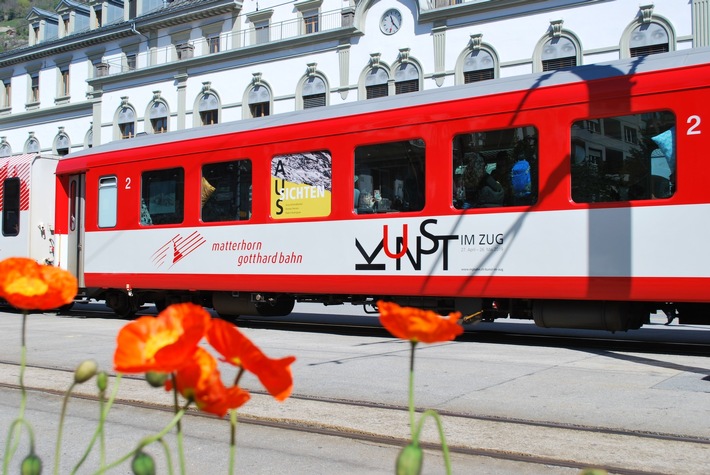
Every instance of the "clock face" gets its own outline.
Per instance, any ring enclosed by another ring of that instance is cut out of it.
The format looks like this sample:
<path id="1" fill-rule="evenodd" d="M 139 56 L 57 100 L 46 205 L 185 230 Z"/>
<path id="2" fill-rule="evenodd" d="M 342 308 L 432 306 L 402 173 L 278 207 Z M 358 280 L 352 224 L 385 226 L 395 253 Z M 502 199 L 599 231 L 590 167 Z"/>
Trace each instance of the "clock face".
<path id="1" fill-rule="evenodd" d="M 382 32 L 388 35 L 391 35 L 395 33 L 400 29 L 402 22 L 402 18 L 401 14 L 398 10 L 394 9 L 388 9 L 383 15 L 380 21 L 380 28 Z"/>

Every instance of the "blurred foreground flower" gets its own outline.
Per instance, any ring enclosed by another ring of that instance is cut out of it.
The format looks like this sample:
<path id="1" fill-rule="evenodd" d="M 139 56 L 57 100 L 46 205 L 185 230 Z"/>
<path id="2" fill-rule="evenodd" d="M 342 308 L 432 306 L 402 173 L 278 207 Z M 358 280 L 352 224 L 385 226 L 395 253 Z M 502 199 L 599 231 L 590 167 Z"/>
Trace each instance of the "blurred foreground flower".
<path id="1" fill-rule="evenodd" d="M 23 427 L 28 431 L 30 453 L 24 458 L 21 467 L 22 473 L 37 474 L 41 472 L 42 463 L 34 451 L 35 442 L 33 429 L 24 416 L 27 399 L 24 377 L 26 366 L 26 327 L 28 310 L 50 310 L 72 303 L 78 289 L 76 278 L 68 271 L 55 267 L 39 264 L 32 259 L 21 257 L 12 257 L 0 261 L 0 298 L 5 300 L 14 307 L 22 310 L 21 343 L 21 351 L 19 381 L 21 399 L 18 417 L 11 423 L 5 447 L 3 462 L 3 474 L 7 473 L 10 461 L 18 447 Z M 86 380 L 92 378 L 91 369 L 84 365 L 80 376 Z M 61 434 L 61 420 L 58 428 Z"/>
<path id="2" fill-rule="evenodd" d="M 9 258 L 0 262 L 0 296 L 13 306 L 23 310 L 48 310 L 58 308 L 72 302 L 77 292 L 77 280 L 72 274 L 65 270 L 55 267 L 38 264 L 34 260 L 26 258 Z"/>
<path id="3" fill-rule="evenodd" d="M 277 359 L 269 358 L 231 323 L 218 319 L 214 319 L 200 306 L 190 303 L 182 303 L 169 306 L 156 317 L 141 317 L 127 324 L 119 331 L 114 359 L 115 370 L 121 373 L 146 373 L 146 379 L 153 385 L 164 383 L 166 390 L 173 391 L 175 403 L 175 417 L 161 433 L 142 440 L 134 450 L 105 468 L 115 467 L 132 456 L 142 463 L 133 465 L 144 467 L 153 463 L 148 463 L 143 448 L 152 443 L 158 441 L 174 426 L 177 430 L 181 473 L 184 473 L 181 420 L 187 408 L 193 403 L 201 410 L 221 417 L 230 413 L 230 466 L 229 473 L 233 473 L 235 453 L 236 410 L 249 400 L 250 394 L 237 384 L 244 370 L 254 373 L 273 397 L 281 402 L 290 396 L 293 386 L 290 365 L 296 360 L 293 356 Z M 210 352 L 199 346 L 204 337 L 227 362 L 240 368 L 233 384 L 224 385 L 217 362 Z M 178 394 L 187 401 L 181 408 L 178 404 Z"/>
<path id="4" fill-rule="evenodd" d="M 185 463 L 182 446 L 181 420 L 189 406 L 194 403 L 198 409 L 221 417 L 230 413 L 230 451 L 229 474 L 234 472 L 236 437 L 236 410 L 249 400 L 250 394 L 237 384 L 244 370 L 253 372 L 276 400 L 283 401 L 291 395 L 293 384 L 290 365 L 296 360 L 293 356 L 277 359 L 269 358 L 232 324 L 213 318 L 200 306 L 189 303 L 170 305 L 156 317 L 142 317 L 125 325 L 118 333 L 114 361 L 117 374 L 112 392 L 107 400 L 108 376 L 93 359 L 81 362 L 75 370 L 73 380 L 63 399 L 55 446 L 54 474 L 59 475 L 62 432 L 69 399 L 75 386 L 86 382 L 95 377 L 99 396 L 99 418 L 97 428 L 86 449 L 71 473 L 75 474 L 87 459 L 97 441 L 100 447 L 99 470 L 95 473 L 103 473 L 131 459 L 131 470 L 137 474 L 156 474 L 155 461 L 143 449 L 154 442 L 159 442 L 165 450 L 166 470 L 160 472 L 173 474 L 169 448 L 164 438 L 173 428 L 177 428 L 177 440 L 181 474 L 185 474 Z M 11 461 L 20 444 L 23 429 L 28 435 L 29 453 L 23 458 L 20 469 L 23 474 L 40 474 L 43 462 L 35 453 L 35 437 L 31 426 L 24 416 L 27 398 L 24 380 L 26 361 L 25 332 L 28 311 L 55 309 L 72 302 L 77 292 L 77 281 L 69 272 L 24 258 L 9 258 L 0 262 L 0 298 L 22 311 L 20 382 L 21 398 L 19 415 L 10 425 L 3 455 L 3 475 L 8 474 Z M 145 437 L 125 456 L 109 464 L 105 463 L 106 442 L 104 435 L 104 424 L 117 392 L 122 373 L 144 373 L 151 384 L 173 392 L 176 414 L 160 433 Z M 206 338 L 222 356 L 224 360 L 240 368 L 234 382 L 224 385 L 215 357 L 199 345 Z M 186 400 L 181 408 L 178 403 L 180 395 Z"/>
<path id="5" fill-rule="evenodd" d="M 415 347 L 419 342 L 428 343 L 451 341 L 464 332 L 463 328 L 458 322 L 461 316 L 458 312 L 452 313 L 446 318 L 434 312 L 411 307 L 403 307 L 391 302 L 377 301 L 377 307 L 380 313 L 380 320 L 382 324 L 390 333 L 399 338 L 410 341 L 409 404 L 411 442 L 400 451 L 396 463 L 396 475 L 417 475 L 421 473 L 423 458 L 423 453 L 419 443 L 419 439 L 425 417 L 430 416 L 434 418 L 438 426 L 446 468 L 447 475 L 451 473 L 450 459 L 439 414 L 432 410 L 425 410 L 415 427 L 414 390 L 414 363 Z"/>

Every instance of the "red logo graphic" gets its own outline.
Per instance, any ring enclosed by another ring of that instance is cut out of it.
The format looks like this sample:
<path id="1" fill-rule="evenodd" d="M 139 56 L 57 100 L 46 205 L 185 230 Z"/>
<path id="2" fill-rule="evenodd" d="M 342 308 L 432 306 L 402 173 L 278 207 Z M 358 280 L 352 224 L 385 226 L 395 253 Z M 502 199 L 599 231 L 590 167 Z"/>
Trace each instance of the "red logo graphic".
<path id="1" fill-rule="evenodd" d="M 200 233 L 196 231 L 184 238 L 179 233 L 169 241 L 159 248 L 152 256 L 152 260 L 155 266 L 159 268 L 168 261 L 170 261 L 169 269 L 178 262 L 197 249 L 207 241 Z"/>

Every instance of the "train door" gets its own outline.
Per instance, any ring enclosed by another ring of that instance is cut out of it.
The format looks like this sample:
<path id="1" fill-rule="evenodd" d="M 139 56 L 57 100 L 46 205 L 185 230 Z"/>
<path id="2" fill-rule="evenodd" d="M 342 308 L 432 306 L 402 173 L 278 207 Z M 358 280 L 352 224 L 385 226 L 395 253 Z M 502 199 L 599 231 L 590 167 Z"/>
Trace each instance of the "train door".
<path id="1" fill-rule="evenodd" d="M 84 276 L 84 260 L 83 256 L 84 232 L 85 192 L 85 174 L 71 175 L 69 179 L 68 228 L 68 243 L 67 270 L 77 277 L 79 288 L 85 287 Z"/>

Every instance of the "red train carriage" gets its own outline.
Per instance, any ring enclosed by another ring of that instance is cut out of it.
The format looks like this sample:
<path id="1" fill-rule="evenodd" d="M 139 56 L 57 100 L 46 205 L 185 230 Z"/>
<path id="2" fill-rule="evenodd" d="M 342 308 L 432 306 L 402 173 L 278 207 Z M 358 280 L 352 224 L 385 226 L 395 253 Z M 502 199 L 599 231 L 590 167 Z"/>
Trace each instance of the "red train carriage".
<path id="1" fill-rule="evenodd" d="M 704 248 L 710 229 L 710 165 L 705 157 L 710 146 L 702 104 L 710 103 L 710 50 L 691 50 L 354 103 L 118 141 L 64 158 L 57 166 L 56 232 L 61 244 L 57 264 L 75 271 L 88 298 L 104 298 L 118 314 L 130 314 L 146 301 L 160 306 L 190 299 L 223 314 L 288 315 L 295 301 L 371 304 L 379 297 L 442 311 L 459 310 L 467 314 L 483 310 L 485 317 L 533 318 L 539 326 L 624 330 L 641 326 L 651 313 L 661 309 L 685 322 L 708 323 L 710 255 Z"/>

